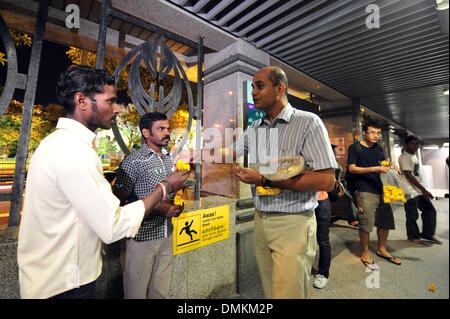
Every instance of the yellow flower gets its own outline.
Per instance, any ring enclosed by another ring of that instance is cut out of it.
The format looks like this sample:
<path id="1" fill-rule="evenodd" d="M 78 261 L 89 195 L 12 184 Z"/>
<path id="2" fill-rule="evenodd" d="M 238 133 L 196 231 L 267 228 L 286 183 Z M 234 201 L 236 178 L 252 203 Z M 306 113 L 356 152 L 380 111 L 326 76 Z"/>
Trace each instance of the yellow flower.
<path id="1" fill-rule="evenodd" d="M 5 63 L 6 61 L 7 63 L 7 59 L 3 58 L 5 57 L 5 54 L 1 52 L 0 53 L 0 62 L 4 67 Z"/>
<path id="2" fill-rule="evenodd" d="M 389 202 L 400 201 L 406 202 L 405 195 L 402 189 L 389 185 L 385 185 L 383 188 L 384 202 L 389 203 Z"/>
<path id="3" fill-rule="evenodd" d="M 430 291 L 435 292 L 436 290 L 436 288 L 434 284 L 430 284 L 428 288 Z"/>
<path id="4" fill-rule="evenodd" d="M 390 166 L 390 162 L 388 161 L 383 161 L 380 163 L 384 166 Z"/>
<path id="5" fill-rule="evenodd" d="M 257 186 L 256 189 L 258 195 L 275 195 L 279 194 L 281 190 L 278 188 L 271 188 L 267 187 Z"/>
<path id="6" fill-rule="evenodd" d="M 182 206 L 184 202 L 183 198 L 181 196 L 177 195 L 174 198 L 174 205 L 177 205 Z"/>
<path id="7" fill-rule="evenodd" d="M 181 159 L 179 160 L 178 160 L 176 164 L 177 170 L 185 170 L 190 171 L 190 165 L 186 163 Z"/>

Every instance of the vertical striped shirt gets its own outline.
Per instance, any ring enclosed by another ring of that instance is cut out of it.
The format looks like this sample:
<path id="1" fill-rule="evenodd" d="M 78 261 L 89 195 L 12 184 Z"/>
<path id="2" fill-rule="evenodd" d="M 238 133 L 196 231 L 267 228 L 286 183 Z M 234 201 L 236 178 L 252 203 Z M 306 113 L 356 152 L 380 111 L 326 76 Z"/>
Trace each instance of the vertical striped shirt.
<path id="1" fill-rule="evenodd" d="M 249 153 L 249 162 L 251 168 L 253 163 L 265 163 L 267 159 L 261 160 L 257 157 L 263 148 L 268 154 L 273 153 L 270 148 L 277 148 L 278 157 L 301 155 L 305 158 L 305 163 L 313 171 L 338 167 L 332 150 L 327 131 L 322 121 L 316 114 L 295 109 L 288 103 L 271 124 L 267 115 L 253 123 L 251 127 L 234 143 L 234 149 L 238 157 L 243 155 L 245 151 Z M 317 192 L 300 192 L 296 191 L 286 192 L 271 196 L 261 196 L 255 194 L 255 185 L 252 185 L 252 192 L 254 196 L 255 207 L 259 210 L 265 212 L 298 213 L 314 210 L 317 206 Z M 254 138 L 244 138 L 250 135 L 256 136 L 256 146 L 252 145 Z M 270 141 L 269 135 L 279 137 L 274 141 Z M 273 129 L 277 130 L 269 133 Z"/>

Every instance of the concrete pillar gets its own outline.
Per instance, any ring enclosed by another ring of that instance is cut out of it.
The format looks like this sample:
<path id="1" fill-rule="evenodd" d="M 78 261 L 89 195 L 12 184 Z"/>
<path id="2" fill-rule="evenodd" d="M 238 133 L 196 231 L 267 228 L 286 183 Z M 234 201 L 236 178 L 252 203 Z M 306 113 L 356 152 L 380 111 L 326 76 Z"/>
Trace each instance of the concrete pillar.
<path id="1" fill-rule="evenodd" d="M 392 161 L 393 159 L 393 153 L 395 141 L 394 143 L 395 136 L 394 138 L 394 132 L 392 127 L 389 123 L 385 123 L 382 127 L 382 138 L 380 141 L 383 147 L 385 154 L 385 156 L 388 161 Z"/>
<path id="2" fill-rule="evenodd" d="M 360 122 L 361 114 L 360 104 L 359 97 L 355 97 L 357 98 L 352 98 L 352 116 L 352 125 L 353 143 L 362 139 L 361 132 L 361 126 Z"/>
<path id="3" fill-rule="evenodd" d="M 222 135 L 222 143 L 225 147 L 225 128 L 243 128 L 243 116 L 244 100 L 244 82 L 248 80 L 252 81 L 253 76 L 260 69 L 269 65 L 270 61 L 267 53 L 257 49 L 252 45 L 242 40 L 237 40 L 235 43 L 218 52 L 205 55 L 204 100 L 203 123 L 204 133 L 207 128 L 218 128 Z M 238 182 L 233 173 L 234 164 L 208 164 L 204 163 L 202 167 L 202 190 L 218 194 L 240 198 L 251 197 L 249 186 Z M 204 143 L 208 142 L 208 136 L 204 135 Z M 238 161 L 243 164 L 243 157 Z"/>

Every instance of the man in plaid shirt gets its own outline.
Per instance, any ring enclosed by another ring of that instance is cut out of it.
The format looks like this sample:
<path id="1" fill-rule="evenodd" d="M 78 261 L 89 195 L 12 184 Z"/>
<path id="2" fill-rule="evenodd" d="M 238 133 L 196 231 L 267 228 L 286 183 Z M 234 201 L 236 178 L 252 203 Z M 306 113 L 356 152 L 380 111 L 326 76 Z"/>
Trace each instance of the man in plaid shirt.
<path id="1" fill-rule="evenodd" d="M 155 207 L 159 214 L 150 216 L 142 221 L 140 229 L 134 238 L 127 239 L 126 248 L 125 267 L 123 276 L 124 288 L 124 295 L 125 299 L 166 298 L 168 294 L 170 273 L 173 262 L 172 232 L 173 228 L 171 217 L 178 217 L 184 207 L 174 205 L 171 199 L 174 194 L 169 194 L 168 198 Z M 123 201 L 131 202 L 142 198 L 154 190 L 158 183 L 162 181 L 173 172 L 174 168 L 172 158 L 164 148 L 170 140 L 169 129 L 169 122 L 166 115 L 158 112 L 148 113 L 141 117 L 139 125 L 141 133 L 145 140 L 143 146 L 125 158 L 120 165 L 114 187 L 115 194 Z M 172 193 L 172 189 L 168 188 L 167 194 Z"/>

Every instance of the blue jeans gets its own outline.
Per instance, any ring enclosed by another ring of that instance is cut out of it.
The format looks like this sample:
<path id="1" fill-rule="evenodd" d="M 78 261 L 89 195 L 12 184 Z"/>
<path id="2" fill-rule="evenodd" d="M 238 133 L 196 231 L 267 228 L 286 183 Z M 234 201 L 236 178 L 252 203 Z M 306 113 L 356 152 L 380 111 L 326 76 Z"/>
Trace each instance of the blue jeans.
<path id="1" fill-rule="evenodd" d="M 329 276 L 329 270 L 331 262 L 331 247 L 329 239 L 329 228 L 331 216 L 331 204 L 328 198 L 324 200 L 318 201 L 319 206 L 315 209 L 315 213 L 317 225 L 317 230 L 316 234 L 319 247 L 319 266 L 318 273 L 328 278 Z"/>

